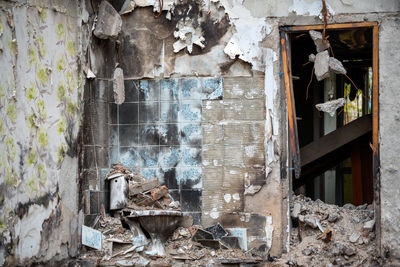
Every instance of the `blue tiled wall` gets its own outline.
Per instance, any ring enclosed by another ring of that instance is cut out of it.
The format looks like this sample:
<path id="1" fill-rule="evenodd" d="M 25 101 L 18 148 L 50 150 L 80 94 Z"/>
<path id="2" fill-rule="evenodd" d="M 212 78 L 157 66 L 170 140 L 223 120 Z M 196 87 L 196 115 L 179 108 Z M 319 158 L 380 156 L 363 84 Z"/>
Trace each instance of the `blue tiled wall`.
<path id="1" fill-rule="evenodd" d="M 190 212 L 200 212 L 201 206 L 202 170 L 201 148 L 202 144 L 202 100 L 206 99 L 213 100 L 222 99 L 223 85 L 223 78 L 182 78 L 178 79 L 125 80 L 125 102 L 121 105 L 110 104 L 111 127 L 110 148 L 110 164 L 119 161 L 131 169 L 142 174 L 147 178 L 158 177 L 160 182 L 168 186 L 172 196 L 181 201 L 183 210 Z"/>

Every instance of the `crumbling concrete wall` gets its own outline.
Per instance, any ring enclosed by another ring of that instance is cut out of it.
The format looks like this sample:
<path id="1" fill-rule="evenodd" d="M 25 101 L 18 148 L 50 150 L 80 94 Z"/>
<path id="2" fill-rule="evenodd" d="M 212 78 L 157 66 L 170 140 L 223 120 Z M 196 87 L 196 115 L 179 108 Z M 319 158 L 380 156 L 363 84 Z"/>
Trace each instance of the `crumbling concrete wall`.
<path id="1" fill-rule="evenodd" d="M 6 264 L 12 266 L 53 259 L 58 259 L 76 255 L 78 251 L 78 208 L 77 204 L 78 180 L 77 138 L 79 125 L 81 84 L 79 65 L 79 32 L 78 27 L 81 21 L 78 1 L 25 1 L 11 2 L 1 1 L 0 6 L 0 141 L 1 156 L 0 161 L 0 265 Z"/>
<path id="2" fill-rule="evenodd" d="M 85 189 L 90 195 L 87 200 L 90 218 L 95 218 L 107 190 L 102 177 L 112 162 L 119 160 L 142 172 L 152 169 L 150 176 L 156 175 L 182 197 L 182 183 L 163 172 L 159 161 L 167 154 L 174 155 L 169 148 L 179 144 L 165 145 L 169 152 L 161 153 L 161 137 L 157 127 L 164 123 L 161 118 L 164 105 L 168 111 L 166 115 L 169 120 L 174 117 L 174 103 L 183 99 L 162 99 L 162 89 L 171 88 L 169 97 L 174 97 L 174 90 L 183 90 L 181 86 L 163 87 L 167 83 L 197 82 L 212 77 L 223 80 L 222 98 L 214 100 L 202 99 L 202 105 L 188 111 L 194 114 L 201 114 L 201 122 L 196 120 L 196 125 L 201 127 L 201 134 L 196 130 L 197 148 L 201 149 L 193 169 L 201 169 L 201 182 L 194 183 L 184 190 L 200 192 L 195 196 L 183 201 L 182 206 L 196 206 L 196 210 L 186 210 L 201 216 L 195 219 L 206 226 L 219 221 L 226 227 L 246 229 L 250 246 L 263 247 L 275 256 L 288 248 L 289 217 L 288 212 L 289 180 L 286 104 L 280 62 L 279 25 L 297 25 L 322 24 L 320 13 L 322 8 L 322 1 L 281 1 L 277 3 L 269 0 L 221 1 L 165 1 L 162 15 L 156 18 L 153 14 L 159 10 L 158 1 L 127 1 L 130 7 L 122 12 L 122 31 L 117 39 L 100 40 L 93 37 L 90 49 L 91 68 L 96 76 L 88 95 L 95 119 L 91 131 L 94 141 L 87 140 L 84 167 L 90 174 Z M 326 1 L 330 15 L 328 23 L 339 23 L 361 21 L 377 21 L 384 25 L 387 17 L 400 10 L 397 0 L 389 0 L 376 3 L 347 1 Z M 125 104 L 116 105 L 111 95 L 113 73 L 117 63 L 123 70 L 125 78 Z M 154 153 L 150 161 L 146 161 L 137 150 L 156 140 L 158 153 Z M 140 125 L 158 125 L 144 137 L 152 139 L 140 144 Z M 182 138 L 181 131 L 167 130 L 165 134 L 171 142 Z M 140 123 L 141 112 L 158 116 L 156 120 L 146 118 Z M 136 118 L 137 122 L 121 123 L 122 116 Z M 122 3 L 111 2 L 117 11 L 121 9 Z M 159 96 L 154 95 L 154 87 L 161 90 Z M 147 83 L 162 85 L 150 87 L 142 86 Z M 148 107 L 151 103 L 153 108 L 140 110 L 141 105 Z M 95 12 L 100 1 L 94 3 Z M 149 93 L 145 88 L 153 88 Z"/>

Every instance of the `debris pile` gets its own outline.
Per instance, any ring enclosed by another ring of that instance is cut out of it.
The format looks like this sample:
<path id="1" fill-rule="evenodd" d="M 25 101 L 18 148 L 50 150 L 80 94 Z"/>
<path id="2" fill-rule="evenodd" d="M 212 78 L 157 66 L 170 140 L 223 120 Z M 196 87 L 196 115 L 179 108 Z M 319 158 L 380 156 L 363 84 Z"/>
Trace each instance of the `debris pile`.
<path id="1" fill-rule="evenodd" d="M 313 201 L 309 198 L 302 195 L 295 196 L 291 206 L 292 230 L 290 244 L 290 252 L 286 254 L 276 262 L 278 265 L 309 266 L 378 266 L 380 262 L 379 254 L 376 249 L 374 227 L 375 223 L 373 206 L 365 204 L 357 207 L 351 204 L 345 204 L 342 208 L 334 205 L 327 204 L 319 200 Z"/>
<path id="2" fill-rule="evenodd" d="M 82 259 L 94 261 L 98 264 L 109 266 L 144 266 L 151 265 L 174 266 L 178 264 L 188 263 L 202 266 L 208 264 L 222 264 L 259 263 L 263 261 L 263 256 L 256 250 L 244 251 L 248 248 L 244 243 L 243 237 L 235 235 L 218 223 L 208 228 L 204 228 L 198 225 L 193 225 L 193 218 L 180 212 L 180 203 L 172 199 L 166 186 L 160 185 L 157 178 L 145 179 L 142 175 L 132 172 L 121 164 L 117 162 L 105 177 L 110 183 L 110 209 L 114 217 L 109 216 L 104 212 L 100 215 L 93 228 L 83 226 L 82 242 L 87 249 L 82 255 Z"/>

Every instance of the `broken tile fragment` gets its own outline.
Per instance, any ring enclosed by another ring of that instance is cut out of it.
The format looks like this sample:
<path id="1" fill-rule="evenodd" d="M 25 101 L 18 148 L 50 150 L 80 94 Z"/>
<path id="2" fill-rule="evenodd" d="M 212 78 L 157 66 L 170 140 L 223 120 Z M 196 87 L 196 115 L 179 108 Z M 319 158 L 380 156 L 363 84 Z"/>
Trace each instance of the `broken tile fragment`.
<path id="1" fill-rule="evenodd" d="M 209 240 L 213 240 L 214 238 L 213 234 L 208 231 L 204 230 L 200 228 L 199 229 L 198 228 L 192 238 L 193 240 L 197 242 L 199 240 L 205 240 L 205 239 Z"/>
<path id="2" fill-rule="evenodd" d="M 120 68 L 116 68 L 114 72 L 113 79 L 113 87 L 114 97 L 115 103 L 119 105 L 125 102 L 125 94 L 124 79 L 123 70 Z"/>
<path id="3" fill-rule="evenodd" d="M 94 35 L 98 38 L 103 39 L 116 38 L 121 30 L 122 24 L 122 20 L 120 16 L 116 10 L 115 10 L 111 4 L 104 0 L 103 0 L 100 5 L 98 14 L 98 18 L 95 30 L 94 31 Z"/>
<path id="4" fill-rule="evenodd" d="M 326 43 L 323 42 L 322 33 L 318 31 L 310 30 L 312 31 L 309 31 L 310 36 L 314 42 L 314 43 L 316 46 L 316 48 L 317 52 L 321 52 L 325 50 L 330 46 L 328 41 L 326 39 Z"/>
<path id="5" fill-rule="evenodd" d="M 227 236 L 228 234 L 228 232 L 222 227 L 220 223 L 218 223 L 213 226 L 206 228 L 207 231 L 213 234 L 214 238 L 218 240 L 220 240 L 223 236 Z"/>
<path id="6" fill-rule="evenodd" d="M 330 57 L 329 60 L 329 66 L 330 70 L 337 74 L 346 74 L 347 72 L 343 65 L 340 61 L 333 57 Z"/>
<path id="7" fill-rule="evenodd" d="M 315 71 L 315 75 L 318 81 L 320 81 L 330 76 L 329 67 L 329 59 L 330 59 L 328 51 L 324 50 L 326 51 L 320 52 L 316 55 L 314 65 Z"/>

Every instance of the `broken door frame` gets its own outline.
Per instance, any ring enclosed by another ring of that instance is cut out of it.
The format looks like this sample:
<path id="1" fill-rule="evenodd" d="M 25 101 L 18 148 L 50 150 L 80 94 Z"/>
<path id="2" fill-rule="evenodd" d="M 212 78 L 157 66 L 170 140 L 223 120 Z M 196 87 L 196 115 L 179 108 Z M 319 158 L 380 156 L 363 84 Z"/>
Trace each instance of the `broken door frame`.
<path id="1" fill-rule="evenodd" d="M 300 177 L 301 165 L 299 143 L 297 129 L 296 114 L 293 89 L 291 69 L 290 46 L 288 42 L 288 33 L 303 31 L 330 29 L 337 30 L 353 28 L 364 28 L 362 27 L 372 28 L 373 55 L 372 56 L 373 60 L 372 65 L 373 74 L 372 103 L 372 144 L 370 144 L 373 154 L 373 167 L 374 195 L 377 241 L 378 248 L 380 252 L 380 198 L 379 153 L 378 130 L 379 118 L 379 112 L 378 67 L 378 55 L 379 51 L 378 46 L 378 22 L 358 22 L 356 23 L 330 24 L 326 25 L 283 26 L 280 27 L 280 34 L 282 54 L 282 62 L 285 88 L 288 111 L 288 122 L 290 139 L 291 159 L 289 162 L 293 162 L 296 178 Z"/>

